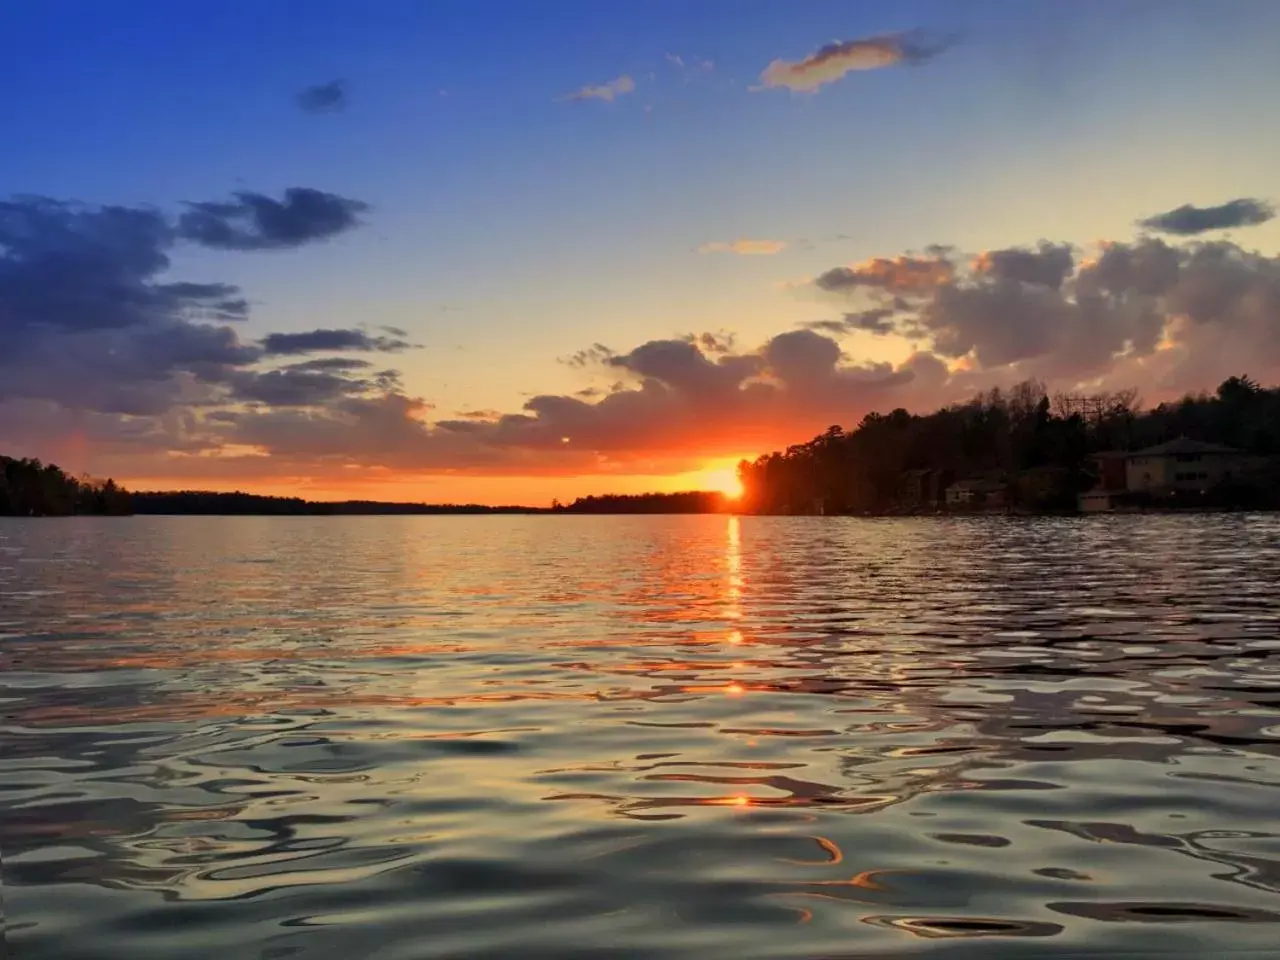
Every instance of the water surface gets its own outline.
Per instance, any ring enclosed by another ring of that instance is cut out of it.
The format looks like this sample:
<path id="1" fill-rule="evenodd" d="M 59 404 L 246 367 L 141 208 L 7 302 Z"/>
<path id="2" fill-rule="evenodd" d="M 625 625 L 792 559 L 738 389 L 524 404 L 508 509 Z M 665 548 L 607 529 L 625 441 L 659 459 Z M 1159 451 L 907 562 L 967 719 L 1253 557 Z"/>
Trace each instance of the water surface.
<path id="1" fill-rule="evenodd" d="M 990 520 L 682 517 L 167 518 L 0 520 L 0 832 L 6 936 L 14 958 L 145 960 L 149 958 L 722 958 L 1274 956 L 1280 930 L 1280 518 L 1235 516 Z"/>

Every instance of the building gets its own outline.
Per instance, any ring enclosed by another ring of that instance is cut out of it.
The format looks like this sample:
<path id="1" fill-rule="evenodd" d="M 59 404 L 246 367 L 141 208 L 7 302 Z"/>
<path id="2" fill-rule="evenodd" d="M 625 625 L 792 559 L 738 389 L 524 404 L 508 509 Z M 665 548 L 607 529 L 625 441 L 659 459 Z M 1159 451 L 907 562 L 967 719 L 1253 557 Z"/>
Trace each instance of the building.
<path id="1" fill-rule="evenodd" d="M 1008 485 L 1002 481 L 985 479 L 965 479 L 947 486 L 945 493 L 947 505 L 951 507 L 971 507 L 992 508 L 1005 506 L 1008 502 Z"/>
<path id="2" fill-rule="evenodd" d="M 1243 451 L 1184 437 L 1128 454 L 1125 460 L 1126 489 L 1131 492 L 1167 493 L 1174 492 L 1203 492 L 1223 482 L 1239 478 L 1249 471 L 1251 460 Z"/>
<path id="3" fill-rule="evenodd" d="M 906 470 L 899 477 L 896 500 L 899 507 L 907 509 L 936 508 L 945 498 L 945 491 L 952 477 L 950 471 L 923 468 Z"/>
<path id="4" fill-rule="evenodd" d="M 1124 491 L 1109 490 L 1099 487 L 1079 494 L 1077 498 L 1078 509 L 1083 513 L 1108 512 L 1114 510 L 1125 495 Z"/>
<path id="5" fill-rule="evenodd" d="M 1105 491 L 1123 491 L 1127 489 L 1127 468 L 1128 454 L 1124 452 L 1101 452 L 1093 455 L 1092 460 L 1098 479 L 1094 489 Z"/>

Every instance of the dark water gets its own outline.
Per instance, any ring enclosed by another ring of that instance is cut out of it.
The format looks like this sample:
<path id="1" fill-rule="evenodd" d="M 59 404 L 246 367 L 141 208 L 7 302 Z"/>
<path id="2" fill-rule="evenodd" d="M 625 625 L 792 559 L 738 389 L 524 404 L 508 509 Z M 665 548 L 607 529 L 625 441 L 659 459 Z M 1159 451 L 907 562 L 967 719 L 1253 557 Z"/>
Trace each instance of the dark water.
<path id="1" fill-rule="evenodd" d="M 1003 521 L 681 518 L 444 518 L 139 518 L 0 522 L 0 828 L 8 949 L 14 958 L 334 958 L 690 958 L 1276 956 L 1280 946 L 1280 517 L 1232 517 Z"/>

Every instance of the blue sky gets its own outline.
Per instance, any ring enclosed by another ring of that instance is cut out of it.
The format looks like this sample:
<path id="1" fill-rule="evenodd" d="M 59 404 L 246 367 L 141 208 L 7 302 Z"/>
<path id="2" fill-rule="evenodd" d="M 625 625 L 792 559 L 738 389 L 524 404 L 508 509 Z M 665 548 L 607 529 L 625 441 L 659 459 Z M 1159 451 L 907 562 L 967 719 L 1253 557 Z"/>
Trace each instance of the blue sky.
<path id="1" fill-rule="evenodd" d="M 7 8 L 0 72 L 9 149 L 0 152 L 0 180 L 10 193 L 168 210 L 246 190 L 277 197 L 290 186 L 310 187 L 369 204 L 361 227 L 304 247 L 249 253 L 180 245 L 171 252 L 173 278 L 238 285 L 253 307 L 237 334 L 246 344 L 269 332 L 393 325 L 422 347 L 395 357 L 406 395 L 424 398 L 440 418 L 468 408 L 516 412 L 532 394 L 560 394 L 618 379 L 618 367 L 578 369 L 558 361 L 596 342 L 624 355 L 645 342 L 706 330 L 736 332 L 740 352 L 844 309 L 805 281 L 834 266 L 951 243 L 967 254 L 1046 239 L 1078 245 L 1134 238 L 1134 220 L 1187 204 L 1208 206 L 1274 191 L 1280 136 L 1269 119 L 1280 80 L 1280 6 L 1269 2 L 973 3 L 545 2 L 73 3 L 54 1 Z M 798 61 L 824 44 L 921 28 L 955 39 L 928 62 L 854 72 L 811 93 L 752 89 L 771 60 Z M 919 342 L 855 331 L 840 343 L 851 362 L 902 362 Z M 339 78 L 347 84 L 344 109 L 318 115 L 297 108 L 299 90 Z M 772 257 L 698 252 L 699 245 L 743 239 L 785 242 Z M 566 94 L 626 75 L 636 88 L 611 100 L 564 101 Z M 1252 228 L 1245 246 L 1274 250 L 1280 231 L 1272 221 Z"/>

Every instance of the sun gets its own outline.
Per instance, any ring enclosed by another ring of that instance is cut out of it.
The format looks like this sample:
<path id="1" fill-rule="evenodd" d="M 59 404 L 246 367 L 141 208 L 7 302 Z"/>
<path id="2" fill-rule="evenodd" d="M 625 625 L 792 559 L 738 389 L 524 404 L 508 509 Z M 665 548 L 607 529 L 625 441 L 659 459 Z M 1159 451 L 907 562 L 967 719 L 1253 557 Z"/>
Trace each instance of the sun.
<path id="1" fill-rule="evenodd" d="M 731 500 L 739 500 L 743 495 L 744 489 L 734 466 L 702 471 L 696 475 L 700 489 L 717 492 Z"/>

